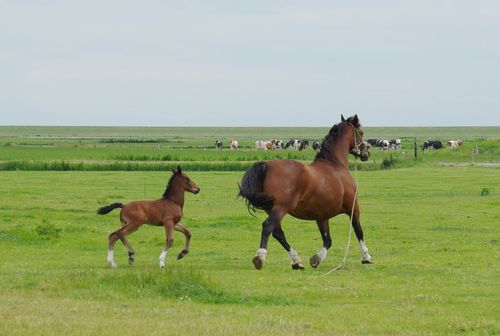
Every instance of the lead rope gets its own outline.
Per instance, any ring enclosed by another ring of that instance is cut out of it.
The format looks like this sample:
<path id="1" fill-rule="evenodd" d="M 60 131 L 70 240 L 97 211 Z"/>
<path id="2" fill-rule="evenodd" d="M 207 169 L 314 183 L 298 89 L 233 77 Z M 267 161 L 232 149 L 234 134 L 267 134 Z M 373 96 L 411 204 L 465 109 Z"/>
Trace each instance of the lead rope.
<path id="1" fill-rule="evenodd" d="M 357 158 L 355 158 L 355 173 L 356 187 L 355 192 L 352 209 L 351 212 L 350 222 L 350 226 L 347 245 L 346 244 L 346 248 L 342 262 L 338 265 L 326 273 L 320 276 L 325 276 L 337 270 L 346 265 L 346 259 L 350 248 L 350 244 L 352 235 L 352 225 L 354 208 L 357 197 L 358 191 L 358 187 L 359 183 L 358 181 L 357 162 Z M 356 134 L 354 138 L 355 140 L 355 146 L 356 144 Z"/>

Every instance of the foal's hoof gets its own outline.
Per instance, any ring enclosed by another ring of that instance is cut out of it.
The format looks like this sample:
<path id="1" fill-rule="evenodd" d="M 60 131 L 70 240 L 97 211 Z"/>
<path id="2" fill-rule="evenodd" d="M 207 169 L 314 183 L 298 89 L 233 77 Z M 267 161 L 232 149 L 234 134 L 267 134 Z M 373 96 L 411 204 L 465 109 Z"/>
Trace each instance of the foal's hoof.
<path id="1" fill-rule="evenodd" d="M 317 255 L 313 255 L 310 260 L 310 265 L 314 268 L 318 268 L 316 267 L 320 264 L 321 260 L 320 257 L 316 254 Z"/>
<path id="2" fill-rule="evenodd" d="M 303 270 L 304 268 L 304 264 L 303 266 L 302 262 L 300 262 L 292 264 L 292 269 L 295 270 L 300 270 L 298 269 Z"/>
<path id="3" fill-rule="evenodd" d="M 259 270 L 262 269 L 264 262 L 264 260 L 258 255 L 257 255 L 252 259 L 252 263 L 254 264 L 255 269 Z"/>
<path id="4" fill-rule="evenodd" d="M 133 265 L 135 259 L 135 255 L 134 253 L 130 253 L 129 251 L 129 265 Z"/>
<path id="5" fill-rule="evenodd" d="M 188 254 L 189 251 L 187 250 L 183 250 L 178 254 L 177 259 L 178 260 L 182 259 L 186 254 Z"/>
<path id="6" fill-rule="evenodd" d="M 364 264 L 373 264 L 374 262 L 374 261 L 370 259 L 371 260 L 361 260 L 361 263 Z"/>

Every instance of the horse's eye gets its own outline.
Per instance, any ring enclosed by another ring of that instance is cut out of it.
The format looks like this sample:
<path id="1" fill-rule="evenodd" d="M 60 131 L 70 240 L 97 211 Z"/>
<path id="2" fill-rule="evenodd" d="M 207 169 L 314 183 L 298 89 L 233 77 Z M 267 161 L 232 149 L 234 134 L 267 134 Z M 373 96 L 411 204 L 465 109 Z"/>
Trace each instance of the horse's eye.
<path id="1" fill-rule="evenodd" d="M 190 179 L 186 177 L 185 180 L 188 184 L 190 181 Z"/>

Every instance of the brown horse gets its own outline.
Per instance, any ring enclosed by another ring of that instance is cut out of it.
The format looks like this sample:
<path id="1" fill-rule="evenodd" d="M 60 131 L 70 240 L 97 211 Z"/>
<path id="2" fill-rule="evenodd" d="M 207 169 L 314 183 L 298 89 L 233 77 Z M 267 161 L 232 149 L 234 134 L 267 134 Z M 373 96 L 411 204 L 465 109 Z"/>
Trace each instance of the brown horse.
<path id="1" fill-rule="evenodd" d="M 315 220 L 320 231 L 323 242 L 323 248 L 310 259 L 311 266 L 315 268 L 326 258 L 327 251 L 332 245 L 329 228 L 329 219 L 341 213 L 349 215 L 360 246 L 362 263 L 372 263 L 372 259 L 364 242 L 363 233 L 359 219 L 360 214 L 359 207 L 356 197 L 356 183 L 349 172 L 348 165 L 348 158 L 349 152 L 364 161 L 370 157 L 369 144 L 362 139 L 363 133 L 357 114 L 345 120 L 343 116 L 340 123 L 333 126 L 322 142 L 321 147 L 313 162 L 307 165 L 293 160 L 275 160 L 255 163 L 244 175 L 241 182 L 239 195 L 245 198 L 249 209 L 261 209 L 267 212 L 268 216 L 262 225 L 260 246 L 252 262 L 257 270 L 262 268 L 266 257 L 268 240 L 270 233 L 288 252 L 291 259 L 293 269 L 304 269 L 303 264 L 296 251 L 288 244 L 281 226 L 281 222 L 286 213 L 303 220 Z"/>
<path id="2" fill-rule="evenodd" d="M 180 165 L 176 170 L 172 168 L 173 174 L 168 182 L 166 189 L 161 199 L 152 201 L 134 201 L 126 204 L 116 203 L 103 207 L 97 210 L 97 214 L 105 215 L 116 208 L 122 208 L 120 214 L 121 228 L 113 232 L 109 235 L 108 262 L 112 268 L 116 268 L 113 249 L 117 240 L 120 239 L 127 249 L 129 256 L 129 263 L 132 265 L 134 261 L 135 252 L 128 241 L 126 236 L 134 232 L 144 224 L 149 224 L 157 226 L 164 226 L 166 234 L 166 243 L 162 252 L 159 258 L 159 264 L 161 268 L 165 267 L 165 260 L 167 252 L 173 242 L 173 231 L 176 230 L 184 234 L 186 239 L 184 249 L 178 254 L 177 259 L 183 258 L 189 251 L 189 244 L 191 236 L 190 230 L 179 222 L 183 216 L 184 196 L 185 191 L 198 194 L 200 190 L 194 182 L 186 175 L 181 170 Z"/>

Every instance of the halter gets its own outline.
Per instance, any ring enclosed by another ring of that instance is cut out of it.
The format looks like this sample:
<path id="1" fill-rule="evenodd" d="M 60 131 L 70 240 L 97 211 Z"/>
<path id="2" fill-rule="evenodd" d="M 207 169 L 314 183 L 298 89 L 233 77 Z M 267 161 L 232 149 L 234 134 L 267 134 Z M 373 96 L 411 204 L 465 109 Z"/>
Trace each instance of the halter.
<path id="1" fill-rule="evenodd" d="M 357 166 L 357 162 L 355 157 L 355 174 L 356 180 L 355 178 L 356 186 L 355 193 L 352 207 L 351 211 L 349 231 L 348 240 L 346 246 L 346 248 L 343 259 L 340 264 L 333 268 L 329 271 L 320 276 L 325 276 L 337 270 L 346 265 L 346 260 L 350 247 L 351 240 L 352 234 L 352 225 L 353 221 L 354 207 L 357 199 L 359 184 Z M 352 126 L 354 131 L 354 140 L 355 144 L 354 148 L 359 156 L 361 151 L 360 151 L 359 147 L 362 143 L 362 141 L 357 144 L 357 137 L 361 138 L 360 134 L 354 126 L 350 123 L 347 123 Z"/>
<path id="2" fill-rule="evenodd" d="M 359 132 L 353 124 L 349 123 L 346 124 L 348 124 L 353 128 L 354 136 L 354 146 L 352 151 L 358 155 L 361 155 L 361 151 L 359 148 L 363 143 L 361 136 L 359 133 Z M 356 141 L 359 139 L 361 141 Z"/>

